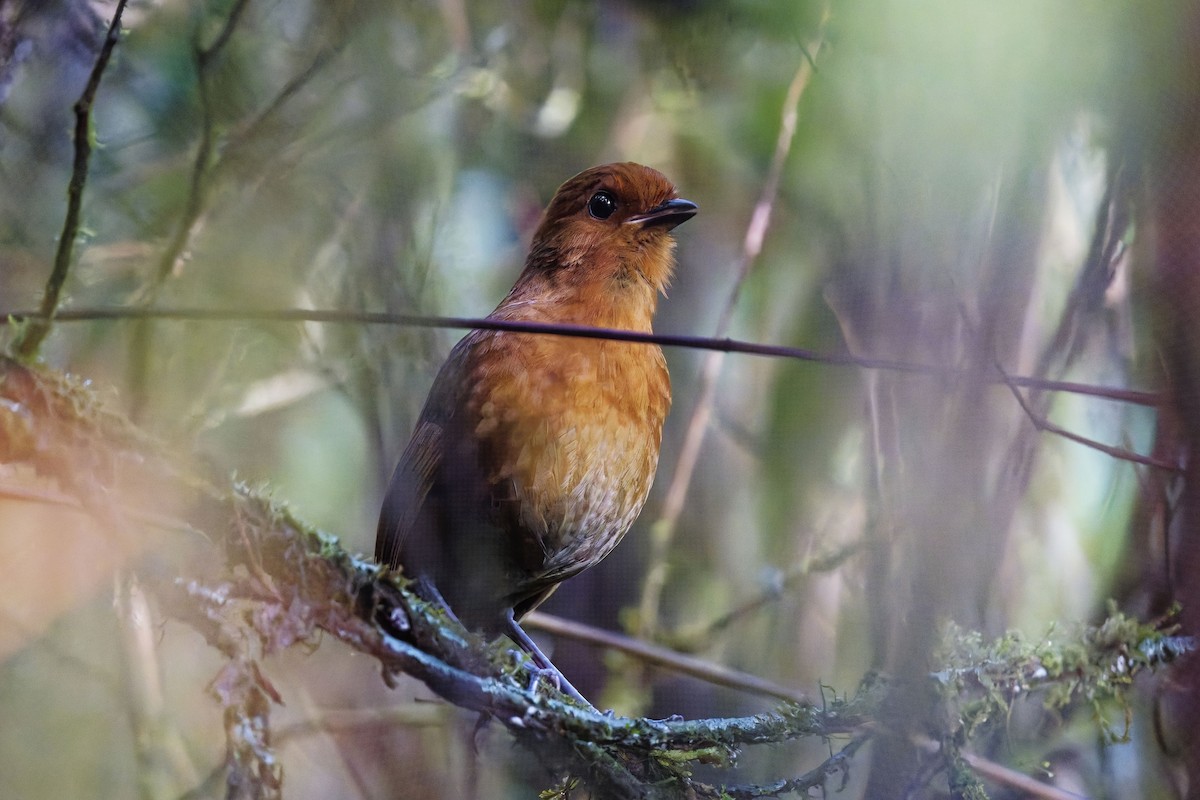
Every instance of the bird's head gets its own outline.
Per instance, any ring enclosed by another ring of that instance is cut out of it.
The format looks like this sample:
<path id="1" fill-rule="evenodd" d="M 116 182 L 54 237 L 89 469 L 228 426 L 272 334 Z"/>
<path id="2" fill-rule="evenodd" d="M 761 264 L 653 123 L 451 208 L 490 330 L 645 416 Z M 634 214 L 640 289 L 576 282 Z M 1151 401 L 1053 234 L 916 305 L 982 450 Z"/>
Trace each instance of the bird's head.
<path id="1" fill-rule="evenodd" d="M 652 296 L 666 289 L 674 268 L 672 229 L 697 213 L 697 204 L 679 197 L 674 185 L 659 171 L 629 161 L 590 168 L 565 182 L 557 191 L 535 232 L 524 275 L 558 284 L 603 288 L 640 286 L 649 289 Z"/>

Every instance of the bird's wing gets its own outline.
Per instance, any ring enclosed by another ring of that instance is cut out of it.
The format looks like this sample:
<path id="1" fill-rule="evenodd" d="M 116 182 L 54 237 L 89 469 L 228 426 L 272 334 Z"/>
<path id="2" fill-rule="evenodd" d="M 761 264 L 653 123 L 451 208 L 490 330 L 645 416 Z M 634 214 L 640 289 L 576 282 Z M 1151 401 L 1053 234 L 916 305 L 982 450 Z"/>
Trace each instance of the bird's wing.
<path id="1" fill-rule="evenodd" d="M 392 475 L 384 497 L 377 529 L 375 552 L 376 560 L 394 567 L 401 565 L 403 552 L 414 537 L 414 532 L 436 524 L 432 517 L 436 512 L 427 502 L 443 461 L 446 445 L 447 430 L 463 403 L 468 389 L 464 376 L 476 335 L 470 335 L 458 343 L 438 373 L 409 442 Z"/>
<path id="2" fill-rule="evenodd" d="M 391 566 L 399 566 L 403 547 L 416 524 L 432 485 L 437 468 L 441 460 L 443 427 L 435 422 L 421 421 L 415 431 L 392 475 L 384 499 L 378 524 L 375 551 L 376 560 Z"/>

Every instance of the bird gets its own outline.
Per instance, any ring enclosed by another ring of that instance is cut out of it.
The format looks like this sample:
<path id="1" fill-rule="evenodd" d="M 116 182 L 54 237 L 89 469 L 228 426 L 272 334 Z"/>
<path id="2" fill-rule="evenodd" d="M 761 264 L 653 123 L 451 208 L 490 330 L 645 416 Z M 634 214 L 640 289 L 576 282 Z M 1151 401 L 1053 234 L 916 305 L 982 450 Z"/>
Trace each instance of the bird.
<path id="1" fill-rule="evenodd" d="M 653 344 L 477 328 L 460 340 L 441 367 L 385 492 L 377 528 L 375 559 L 413 579 L 417 594 L 443 605 L 465 626 L 494 639 L 505 634 L 529 655 L 534 666 L 569 696 L 587 702 L 518 624 L 565 580 L 602 561 L 629 531 L 647 500 L 657 468 L 664 422 L 671 403 L 670 380 L 663 351 Z M 630 161 L 589 168 L 561 184 L 543 213 L 518 279 L 488 320 L 567 324 L 650 333 L 660 295 L 664 297 L 675 267 L 673 229 L 699 211 L 660 171 Z"/>

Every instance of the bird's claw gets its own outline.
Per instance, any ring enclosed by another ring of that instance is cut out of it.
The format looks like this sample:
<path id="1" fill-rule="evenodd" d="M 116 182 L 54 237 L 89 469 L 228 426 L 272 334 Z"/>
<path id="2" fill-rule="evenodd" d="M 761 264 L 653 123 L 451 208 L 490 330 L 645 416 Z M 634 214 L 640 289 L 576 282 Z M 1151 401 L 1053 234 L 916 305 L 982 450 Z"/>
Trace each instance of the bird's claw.
<path id="1" fill-rule="evenodd" d="M 552 665 L 544 668 L 531 661 L 524 660 L 521 666 L 529 672 L 529 680 L 526 686 L 528 692 L 535 694 L 539 691 L 539 684 L 543 680 L 552 686 L 557 692 L 571 698 L 588 708 L 595 709 L 562 674 L 559 670 Z"/>
<path id="2" fill-rule="evenodd" d="M 545 679 L 554 686 L 555 689 L 561 692 L 562 688 L 559 673 L 555 670 L 541 668 L 534 664 L 530 663 L 524 665 L 530 674 L 529 681 L 526 688 L 530 693 L 537 693 L 540 680 Z"/>

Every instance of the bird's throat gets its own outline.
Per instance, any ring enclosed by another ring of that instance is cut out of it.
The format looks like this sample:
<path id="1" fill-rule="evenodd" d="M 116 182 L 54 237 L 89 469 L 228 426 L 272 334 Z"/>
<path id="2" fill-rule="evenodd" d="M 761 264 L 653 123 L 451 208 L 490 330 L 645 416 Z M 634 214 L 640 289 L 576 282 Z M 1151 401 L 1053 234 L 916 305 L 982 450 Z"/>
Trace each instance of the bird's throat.
<path id="1" fill-rule="evenodd" d="M 632 272 L 611 271 L 604 274 L 592 275 L 586 280 L 556 280 L 539 275 L 529 276 L 518 285 L 493 313 L 493 317 L 501 319 L 576 325 L 645 332 L 650 332 L 658 301 L 658 290 L 641 276 Z"/>

